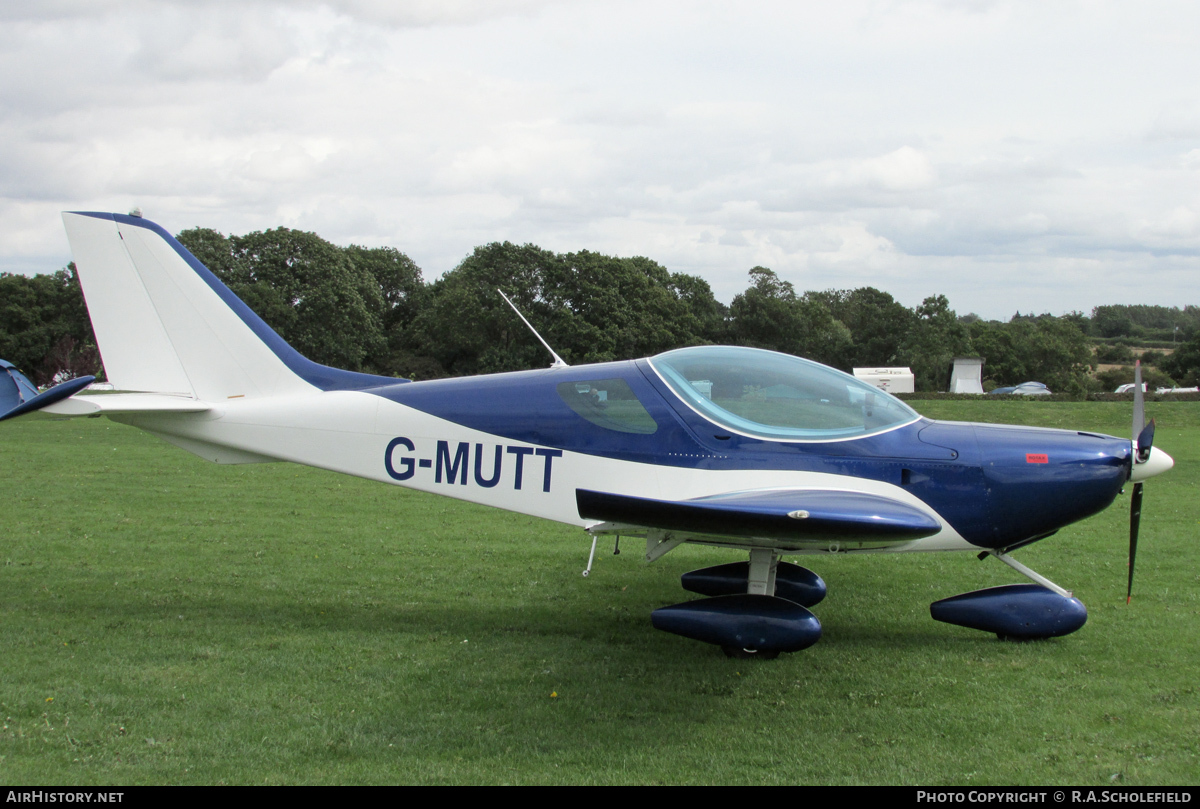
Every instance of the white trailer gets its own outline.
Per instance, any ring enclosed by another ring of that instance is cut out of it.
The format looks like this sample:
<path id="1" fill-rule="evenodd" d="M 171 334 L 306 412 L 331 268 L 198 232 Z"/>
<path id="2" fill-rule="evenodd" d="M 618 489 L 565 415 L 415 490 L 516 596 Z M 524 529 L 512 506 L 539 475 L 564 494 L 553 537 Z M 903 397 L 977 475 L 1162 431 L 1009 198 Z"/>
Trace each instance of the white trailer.
<path id="1" fill-rule="evenodd" d="M 909 367 L 893 368 L 882 368 L 871 367 L 867 368 L 853 368 L 853 376 L 889 393 L 911 393 L 915 391 L 915 376 Z"/>

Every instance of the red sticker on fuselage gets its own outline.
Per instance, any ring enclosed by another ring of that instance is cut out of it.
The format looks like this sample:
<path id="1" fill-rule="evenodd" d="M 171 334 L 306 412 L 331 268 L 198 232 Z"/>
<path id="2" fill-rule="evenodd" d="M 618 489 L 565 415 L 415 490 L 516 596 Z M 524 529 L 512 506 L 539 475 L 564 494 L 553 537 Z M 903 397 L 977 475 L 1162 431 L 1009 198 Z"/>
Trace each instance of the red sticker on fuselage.
<path id="1" fill-rule="evenodd" d="M 1027 463 L 1046 464 L 1049 462 L 1048 455 L 1044 454 L 1027 453 L 1026 458 Z"/>

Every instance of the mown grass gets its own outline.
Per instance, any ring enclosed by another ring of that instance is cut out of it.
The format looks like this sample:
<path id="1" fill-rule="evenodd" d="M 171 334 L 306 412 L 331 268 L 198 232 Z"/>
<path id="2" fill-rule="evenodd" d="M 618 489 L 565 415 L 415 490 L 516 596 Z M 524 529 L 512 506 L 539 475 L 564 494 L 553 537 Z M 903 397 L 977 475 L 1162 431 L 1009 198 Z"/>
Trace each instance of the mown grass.
<path id="1" fill-rule="evenodd" d="M 615 558 L 607 547 L 590 579 L 581 578 L 589 540 L 577 530 L 441 498 L 284 464 L 219 467 L 108 420 L 20 420 L 0 426 L 0 643 L 0 781 L 7 783 L 528 783 L 1139 784 L 1194 783 L 1200 770 L 1200 549 L 1200 406 L 1186 403 L 1153 406 L 1160 425 L 1156 443 L 1177 458 L 1174 471 L 1148 483 L 1133 605 L 1124 604 L 1128 500 L 1019 554 L 1020 559 L 1076 593 L 1090 608 L 1089 624 L 1070 637 L 1020 645 L 930 620 L 928 603 L 959 592 L 1019 580 L 1003 565 L 964 554 L 801 558 L 827 580 L 831 596 L 816 609 L 826 631 L 819 645 L 773 662 L 728 660 L 715 648 L 652 630 L 649 611 L 686 598 L 677 577 L 688 569 L 740 558 L 736 553 L 685 547 L 648 566 L 632 542 Z M 917 407 L 931 417 L 1041 424 L 1128 434 L 1129 408 L 1117 403 L 921 402 Z"/>

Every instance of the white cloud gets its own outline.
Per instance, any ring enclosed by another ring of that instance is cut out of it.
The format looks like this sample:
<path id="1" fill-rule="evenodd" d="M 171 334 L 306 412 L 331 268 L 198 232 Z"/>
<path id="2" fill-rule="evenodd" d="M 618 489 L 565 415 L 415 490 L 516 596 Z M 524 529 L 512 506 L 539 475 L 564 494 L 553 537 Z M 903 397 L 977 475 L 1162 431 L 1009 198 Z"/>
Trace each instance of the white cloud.
<path id="1" fill-rule="evenodd" d="M 891 191 L 913 191 L 931 187 L 936 179 L 934 170 L 927 156 L 909 146 L 905 146 L 893 152 L 882 156 L 861 161 L 854 165 L 843 175 L 835 175 L 829 179 L 834 186 L 846 181 L 852 184 L 862 184 Z"/>
<path id="2" fill-rule="evenodd" d="M 412 254 L 430 278 L 456 265 L 475 245 L 501 239 L 654 258 L 672 269 L 702 274 L 725 301 L 744 288 L 749 266 L 770 265 L 802 289 L 875 284 L 910 304 L 942 291 L 957 309 L 998 317 L 1042 306 L 1085 309 L 1104 302 L 1193 303 L 1200 242 L 1196 172 L 1200 162 L 1198 10 L 1182 2 L 1130 9 L 1119 3 L 941 2 L 650 2 L 374 2 L 370 0 L 140 2 L 116 0 L 57 1 L 0 7 L 0 269 L 56 268 L 67 260 L 57 210 L 140 206 L 172 231 L 203 224 L 234 233 L 286 224 L 312 230 L 335 241 L 393 245 Z"/>
<path id="3" fill-rule="evenodd" d="M 422 27 L 434 25 L 468 25 L 504 17 L 530 15 L 545 7 L 565 0 L 39 0 L 38 3 L 13 3 L 0 6 L 0 20 L 15 22 L 107 17 L 116 14 L 152 15 L 165 9 L 170 13 L 187 8 L 202 16 L 234 12 L 254 12 L 260 9 L 277 10 L 287 8 L 306 10 L 328 9 L 338 14 L 374 23 L 400 27 Z"/>

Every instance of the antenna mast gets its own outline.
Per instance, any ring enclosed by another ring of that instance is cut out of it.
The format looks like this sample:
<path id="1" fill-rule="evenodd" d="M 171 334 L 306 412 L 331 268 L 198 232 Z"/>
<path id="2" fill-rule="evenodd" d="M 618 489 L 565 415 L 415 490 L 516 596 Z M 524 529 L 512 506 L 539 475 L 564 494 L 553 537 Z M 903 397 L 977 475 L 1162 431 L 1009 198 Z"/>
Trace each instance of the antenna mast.
<path id="1" fill-rule="evenodd" d="M 569 367 L 541 336 L 523 315 L 515 305 L 500 289 L 496 290 L 509 305 L 546 349 L 553 356 L 554 360 L 550 368 L 564 368 Z"/>

